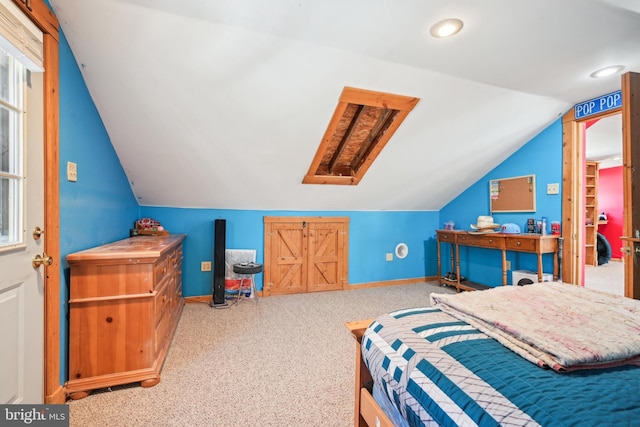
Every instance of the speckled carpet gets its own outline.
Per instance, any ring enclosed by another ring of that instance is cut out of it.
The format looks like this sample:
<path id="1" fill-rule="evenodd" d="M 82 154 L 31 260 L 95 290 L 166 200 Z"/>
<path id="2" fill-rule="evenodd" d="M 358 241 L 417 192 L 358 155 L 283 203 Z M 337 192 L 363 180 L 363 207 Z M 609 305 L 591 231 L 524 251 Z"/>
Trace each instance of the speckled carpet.
<path id="1" fill-rule="evenodd" d="M 186 304 L 161 374 L 161 382 L 152 388 L 143 388 L 136 384 L 97 390 L 84 399 L 70 402 L 70 426 L 194 426 L 324 426 L 353 426 L 355 344 L 344 322 L 367 319 L 395 309 L 429 305 L 430 292 L 455 292 L 431 283 L 420 284 L 259 298 L 257 305 L 253 300 L 245 300 L 226 309 L 213 309 L 207 304 Z"/>
<path id="2" fill-rule="evenodd" d="M 611 261 L 605 264 L 597 266 L 585 266 L 585 287 L 591 289 L 609 293 L 616 295 L 624 296 L 624 262 Z"/>

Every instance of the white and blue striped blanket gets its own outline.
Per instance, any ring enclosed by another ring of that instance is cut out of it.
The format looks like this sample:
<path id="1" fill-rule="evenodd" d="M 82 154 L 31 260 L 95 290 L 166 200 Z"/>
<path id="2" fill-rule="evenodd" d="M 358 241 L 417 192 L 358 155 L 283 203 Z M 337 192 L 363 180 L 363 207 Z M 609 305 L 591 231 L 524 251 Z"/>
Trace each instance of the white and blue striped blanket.
<path id="1" fill-rule="evenodd" d="M 640 383 L 640 367 L 626 366 L 563 373 L 541 368 L 525 360 L 496 341 L 468 324 L 431 306 L 397 311 L 379 316 L 367 329 L 362 340 L 363 357 L 375 381 L 410 426 L 582 426 L 586 425 L 613 426 L 640 425 L 640 395 L 637 388 Z"/>

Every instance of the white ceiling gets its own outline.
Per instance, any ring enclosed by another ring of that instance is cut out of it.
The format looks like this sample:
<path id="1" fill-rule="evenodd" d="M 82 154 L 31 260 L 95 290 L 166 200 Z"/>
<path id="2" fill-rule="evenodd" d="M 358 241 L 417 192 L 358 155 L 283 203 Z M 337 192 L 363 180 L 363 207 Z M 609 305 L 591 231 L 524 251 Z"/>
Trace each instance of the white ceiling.
<path id="1" fill-rule="evenodd" d="M 601 169 L 613 167 L 622 165 L 622 148 L 623 144 L 622 123 L 621 115 L 618 114 L 613 116 L 609 116 L 599 120 L 587 128 L 585 140 L 586 142 L 586 159 L 599 162 Z"/>
<path id="2" fill-rule="evenodd" d="M 622 64 L 626 71 L 640 71 L 640 2 L 634 0 L 273 0 L 50 0 L 140 205 L 243 209 L 342 210 L 438 210 L 579 102 L 620 89 L 620 74 L 598 80 L 588 74 L 607 65 Z M 358 186 L 301 185 L 344 86 L 419 97 L 420 101 L 374 163 Z M 462 32 L 448 40 L 429 37 L 428 28 L 439 19 L 458 17 L 465 22 Z"/>

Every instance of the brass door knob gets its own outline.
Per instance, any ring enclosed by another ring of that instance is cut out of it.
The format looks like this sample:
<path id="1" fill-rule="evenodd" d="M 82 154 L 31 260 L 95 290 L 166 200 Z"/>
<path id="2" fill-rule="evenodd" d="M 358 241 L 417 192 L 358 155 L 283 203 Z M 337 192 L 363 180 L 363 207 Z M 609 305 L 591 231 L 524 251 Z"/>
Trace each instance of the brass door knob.
<path id="1" fill-rule="evenodd" d="M 34 239 L 35 240 L 39 240 L 42 235 L 43 233 L 44 235 L 44 230 L 42 229 L 38 226 L 36 226 L 32 234 Z"/>
<path id="2" fill-rule="evenodd" d="M 42 257 L 40 254 L 36 254 L 32 260 L 32 264 L 33 268 L 37 269 L 38 268 L 43 264 L 47 265 L 47 266 L 52 264 L 54 259 L 50 256 L 46 255 L 46 253 L 43 253 Z"/>

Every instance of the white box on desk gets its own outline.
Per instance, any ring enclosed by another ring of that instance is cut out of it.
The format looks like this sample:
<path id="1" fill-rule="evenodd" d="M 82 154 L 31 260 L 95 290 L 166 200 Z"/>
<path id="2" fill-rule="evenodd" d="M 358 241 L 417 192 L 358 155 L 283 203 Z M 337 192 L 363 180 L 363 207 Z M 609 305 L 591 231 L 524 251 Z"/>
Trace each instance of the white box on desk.
<path id="1" fill-rule="evenodd" d="M 525 270 L 513 270 L 512 273 L 512 284 L 517 285 L 521 280 L 526 279 L 530 280 L 534 283 L 538 283 L 538 273 L 533 271 Z M 542 282 L 549 282 L 553 281 L 553 275 L 549 273 L 543 273 L 542 278 Z"/>

